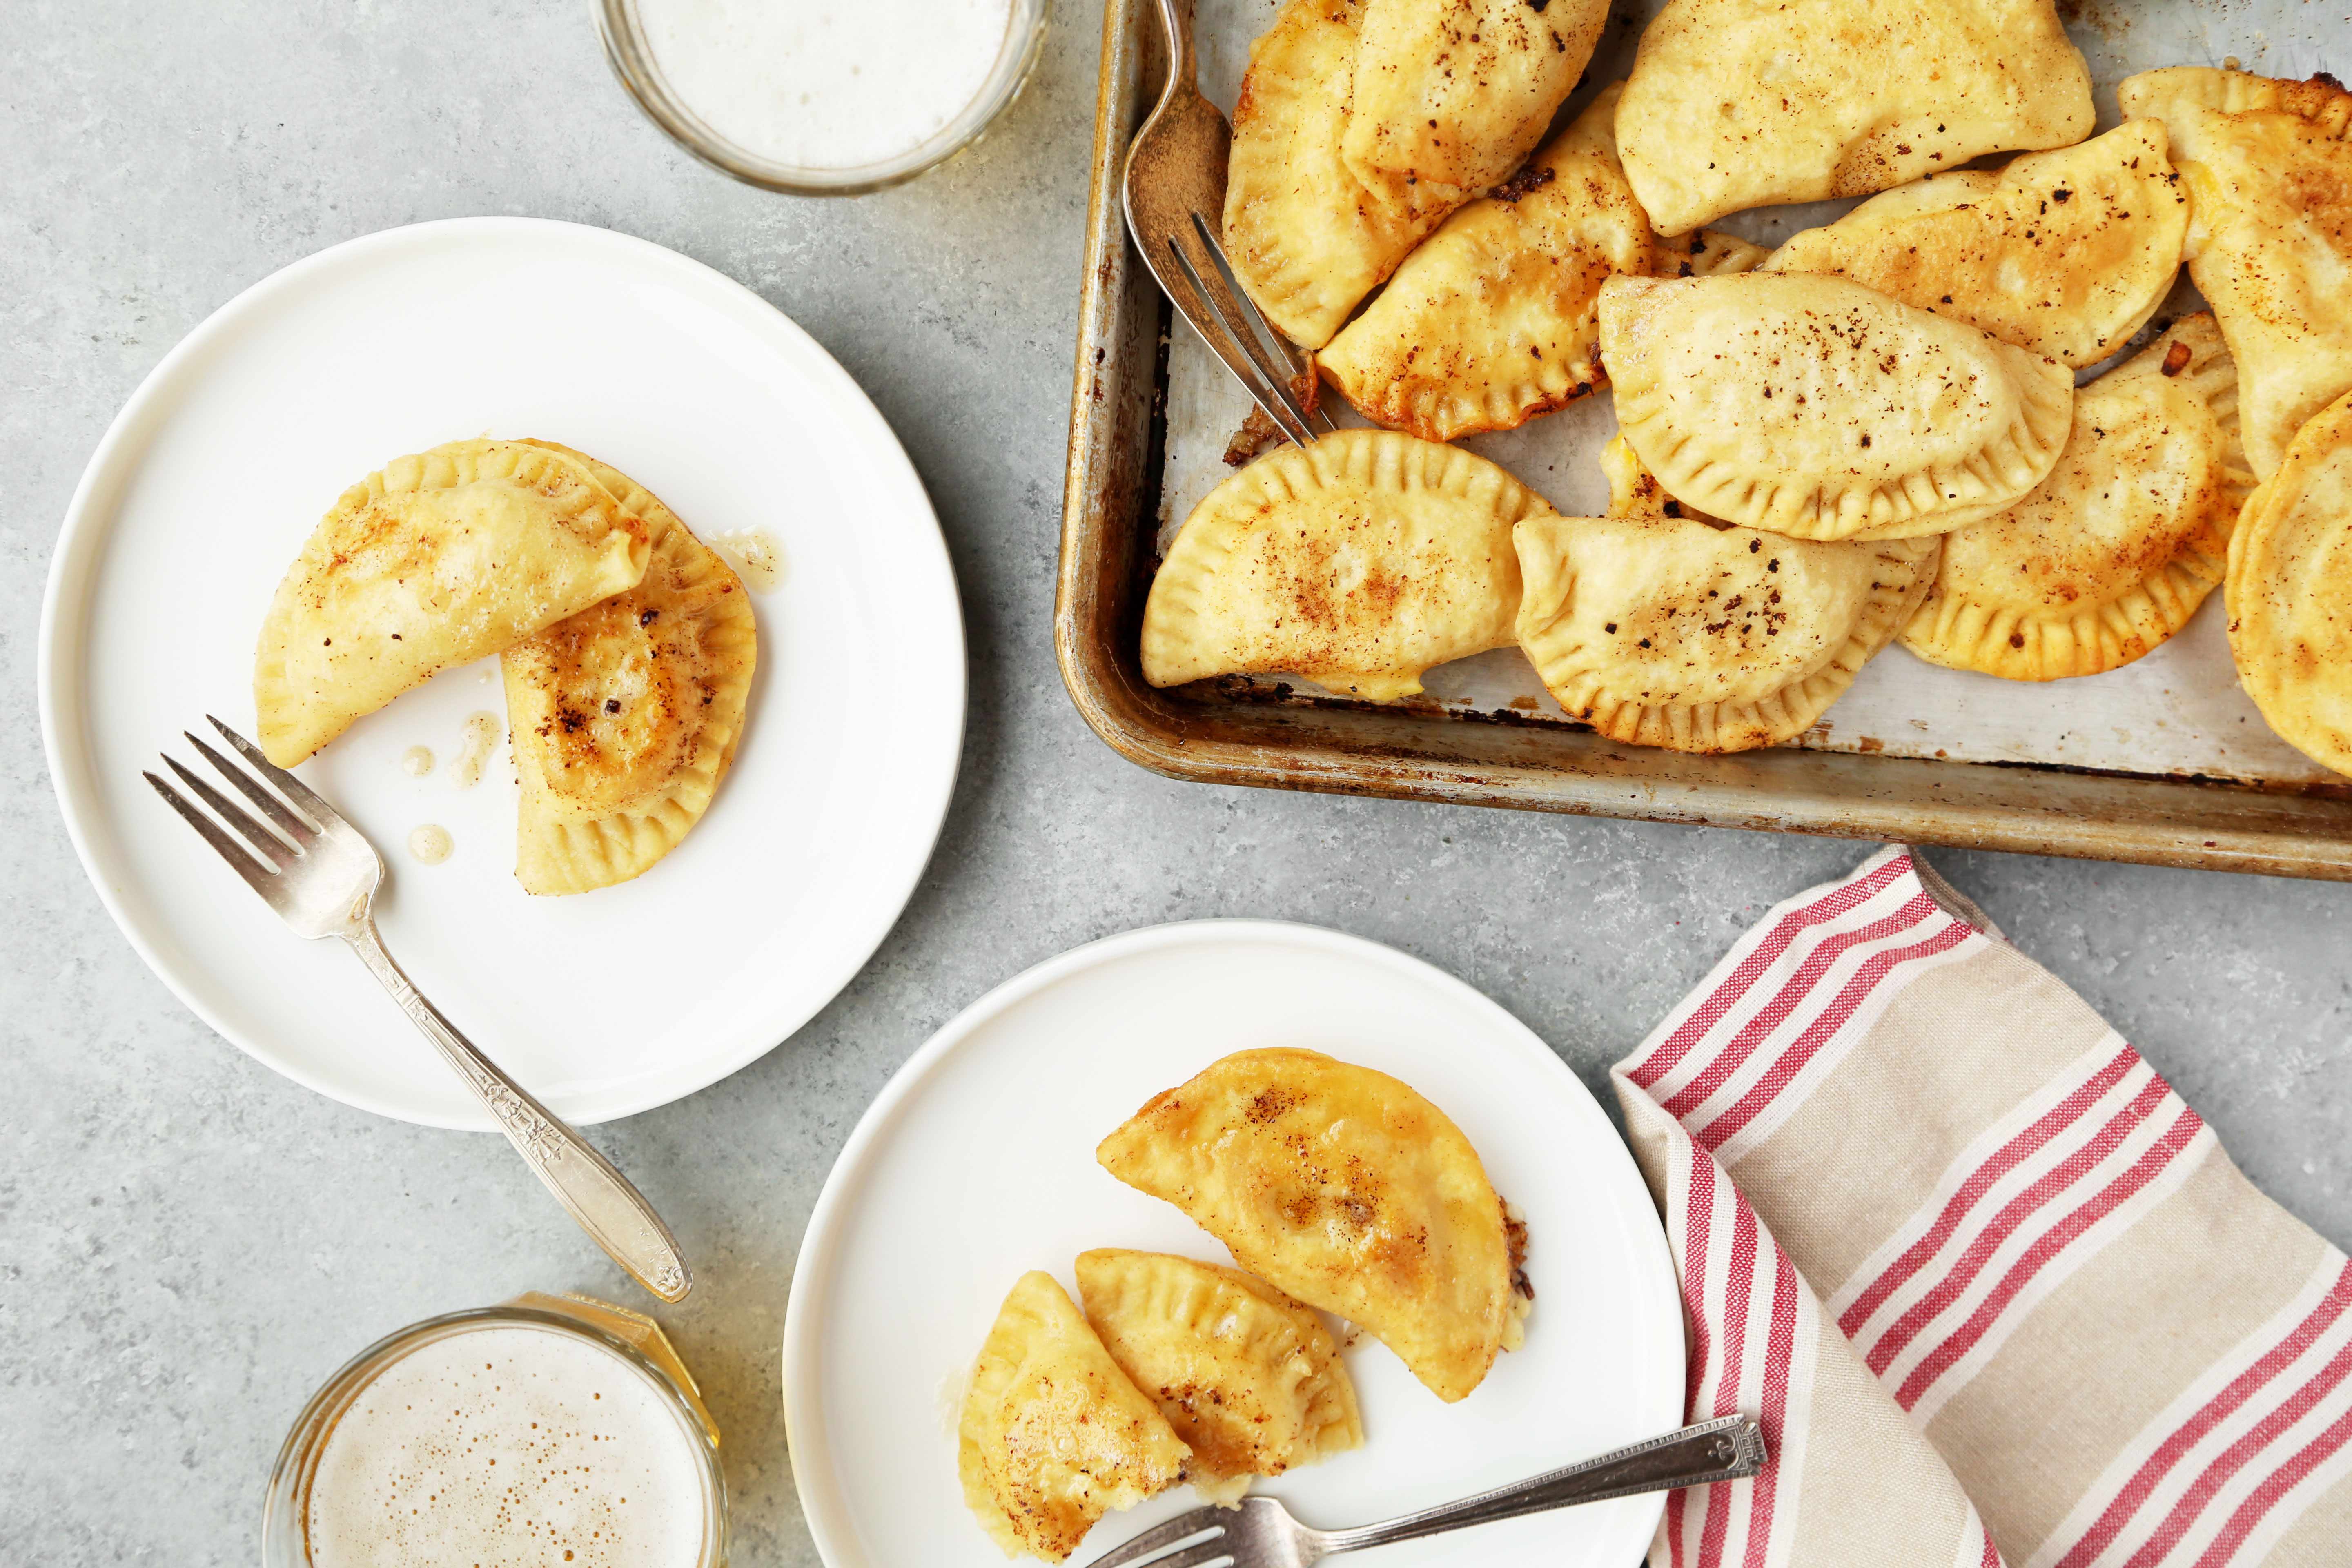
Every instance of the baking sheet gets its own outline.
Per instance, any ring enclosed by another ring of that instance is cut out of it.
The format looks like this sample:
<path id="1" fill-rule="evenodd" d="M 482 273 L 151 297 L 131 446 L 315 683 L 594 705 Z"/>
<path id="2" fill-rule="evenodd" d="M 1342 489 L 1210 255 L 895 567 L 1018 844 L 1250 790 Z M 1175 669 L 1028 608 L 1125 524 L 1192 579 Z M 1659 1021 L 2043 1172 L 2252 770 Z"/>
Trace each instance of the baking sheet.
<path id="1" fill-rule="evenodd" d="M 2227 645 L 2218 589 L 2183 632 L 2137 663 L 2098 676 L 2029 684 L 1933 666 L 1895 645 L 1879 655 L 1817 725 L 1790 744 L 1822 750 L 2005 763 L 2037 763 L 2146 774 L 2192 775 L 2286 786 L 2342 782 L 2273 735 L 2239 686 Z M 2089 62 L 2103 132 L 2119 122 L 2114 87 L 2125 77 L 2159 66 L 2232 64 L 2271 77 L 2305 78 L 2324 68 L 2352 75 L 2352 0 L 2060 0 L 2070 35 Z M 1159 540 L 1161 551 L 1195 504 L 1231 472 L 1222 456 L 1249 408 L 1248 398 L 1186 323 L 1171 323 Z M 1599 515 L 1609 497 L 1597 456 L 1617 426 L 1605 392 L 1510 431 L 1469 437 L 1460 444 L 1501 464 L 1568 515 Z M 1415 705 L 1442 712 L 1507 712 L 1528 720 L 1569 722 L 1520 651 L 1507 647 L 1433 669 Z M 1202 91 L 1231 115 L 1252 40 L 1271 24 L 1285 0 L 1196 0 L 1195 37 Z M 1637 0 L 1615 8 L 1585 80 L 1562 111 L 1562 123 L 1629 68 L 1640 31 L 1664 0 Z M 1849 211 L 1854 200 L 1756 209 L 1710 225 L 1767 246 Z M 2185 277 L 2158 319 L 2202 304 Z M 1328 401 L 1340 423 L 1363 424 L 1334 392 Z"/>

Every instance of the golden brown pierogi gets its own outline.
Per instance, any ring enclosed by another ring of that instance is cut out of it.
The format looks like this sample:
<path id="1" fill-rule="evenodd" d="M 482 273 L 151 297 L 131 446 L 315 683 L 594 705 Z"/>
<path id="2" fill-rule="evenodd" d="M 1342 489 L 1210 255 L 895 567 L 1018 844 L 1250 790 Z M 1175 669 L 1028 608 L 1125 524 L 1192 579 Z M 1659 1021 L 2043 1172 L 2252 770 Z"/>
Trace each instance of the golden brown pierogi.
<path id="1" fill-rule="evenodd" d="M 1396 1079 L 1312 1051 L 1277 1048 L 1237 1052 L 1152 1100 L 1097 1147 L 1097 1160 L 1124 1183 L 1173 1204 L 1230 1248 L 1244 1268 L 1302 1301 L 1357 1322 L 1390 1346 L 1426 1386 L 1448 1402 L 1462 1400 L 1484 1379 L 1498 1351 L 1517 1344 L 1529 1298 L 1514 1288 L 1517 1265 L 1502 1205 L 1468 1139 L 1433 1104 Z"/>

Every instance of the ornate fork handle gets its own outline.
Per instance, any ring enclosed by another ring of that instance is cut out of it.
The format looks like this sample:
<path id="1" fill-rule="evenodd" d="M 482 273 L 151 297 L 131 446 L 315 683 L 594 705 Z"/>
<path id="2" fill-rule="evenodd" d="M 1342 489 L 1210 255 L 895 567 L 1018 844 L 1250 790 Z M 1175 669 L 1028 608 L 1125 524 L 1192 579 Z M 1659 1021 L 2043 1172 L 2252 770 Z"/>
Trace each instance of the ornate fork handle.
<path id="1" fill-rule="evenodd" d="M 491 1110 L 517 1152 L 591 1237 L 653 1293 L 670 1302 L 686 1297 L 692 1279 L 673 1236 L 635 1186 L 580 1135 L 551 1113 L 478 1050 L 418 991 L 383 947 L 372 918 L 362 916 L 343 937 L 420 1029 Z"/>
<path id="2" fill-rule="evenodd" d="M 1768 1458 L 1760 1427 L 1751 1417 L 1736 1416 L 1685 1428 L 1580 1463 L 1441 1506 L 1353 1530 L 1327 1532 L 1322 1542 L 1326 1553 L 1352 1551 L 1579 1503 L 1755 1476 Z"/>

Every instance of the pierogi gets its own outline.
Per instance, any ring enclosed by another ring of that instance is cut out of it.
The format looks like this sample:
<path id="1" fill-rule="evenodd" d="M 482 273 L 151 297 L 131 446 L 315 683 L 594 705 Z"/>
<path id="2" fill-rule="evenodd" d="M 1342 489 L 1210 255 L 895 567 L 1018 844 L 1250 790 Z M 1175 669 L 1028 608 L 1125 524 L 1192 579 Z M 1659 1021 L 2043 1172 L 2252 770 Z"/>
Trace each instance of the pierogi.
<path id="1" fill-rule="evenodd" d="M 1654 234 L 1651 275 L 1666 278 L 1712 277 L 1751 271 L 1761 267 L 1772 252 L 1722 230 L 1703 229 L 1672 237 Z"/>
<path id="2" fill-rule="evenodd" d="M 1931 662 L 2024 681 L 2099 674 L 2137 659 L 2179 632 L 2221 578 L 2231 530 L 2252 482 L 2237 439 L 2235 371 L 2210 313 L 2186 317 L 2125 364 L 2077 392 L 2072 437 L 2051 475 L 2014 508 L 1948 534 L 1935 584 L 1902 634 L 1903 646 Z"/>
<path id="3" fill-rule="evenodd" d="M 1106 1512 L 1130 1508 L 1183 1480 L 1189 1452 L 1155 1405 L 1121 1370 L 1054 1278 L 1034 1270 L 1022 1277 L 1008 1294 L 981 1351 L 961 1411 L 958 1431 L 959 1470 L 967 1506 L 1008 1559 L 1032 1554 L 1052 1563 L 1065 1561 Z"/>
<path id="4" fill-rule="evenodd" d="M 1592 392 L 1604 379 L 1596 359 L 1598 292 L 1607 277 L 1648 271 L 1653 235 L 1616 160 L 1612 128 L 1618 89 L 1612 84 L 1563 132 L 1538 153 L 1510 185 L 1458 209 L 1400 266 L 1381 293 L 1317 356 L 1323 374 L 1361 412 L 1378 423 L 1437 442 L 1484 430 L 1508 429 Z"/>
<path id="5" fill-rule="evenodd" d="M 636 584 L 646 572 L 651 548 L 646 526 L 577 459 L 526 442 L 459 441 L 396 459 L 343 494 L 312 533 L 277 591 L 260 634 L 254 679 L 258 739 L 272 763 L 291 768 L 379 708 L 444 669 L 483 658 Z"/>
<path id="6" fill-rule="evenodd" d="M 1277 1048 L 1236 1052 L 1150 1101 L 1098 1146 L 1097 1160 L 1118 1180 L 1172 1204 L 1227 1247 L 1244 1268 L 1303 1302 L 1346 1318 L 1375 1334 L 1442 1400 L 1460 1401 L 1485 1378 L 1498 1351 L 1517 1346 L 1529 1303 L 1503 1207 L 1473 1146 L 1438 1108 L 1396 1079 L 1312 1051 Z"/>
<path id="7" fill-rule="evenodd" d="M 1333 691 L 1383 700 L 1419 692 L 1421 674 L 1433 666 L 1508 644 L 1521 589 L 1510 528 L 1523 518 L 1549 512 L 1549 505 L 1496 465 L 1469 453 L 1399 433 L 1350 429 L 1326 436 L 1304 449 L 1287 445 L 1257 459 L 1211 491 L 1188 518 L 1151 584 L 1142 627 L 1142 670 L 1152 686 L 1166 687 L 1228 673 L 1286 673 L 1305 677 Z"/>
<path id="8" fill-rule="evenodd" d="M 1978 327 L 1996 338 L 2079 370 L 2115 354 L 2154 314 L 2177 279 L 2189 223 L 2188 195 L 2168 160 L 2163 123 L 2144 118 L 2077 146 L 2016 158 L 1998 174 L 1967 171 L 1943 174 L 1875 196 L 1832 225 L 1795 234 L 1763 263 L 1766 270 L 1838 276 L 1870 287 L 1908 304 Z"/>
<path id="9" fill-rule="evenodd" d="M 509 647 L 500 658 L 514 756 L 520 786 L 517 877 L 534 894 L 574 893 L 628 880 L 647 869 L 678 843 L 704 814 L 732 760 L 742 729 L 757 650 L 755 620 L 743 584 L 719 555 L 699 542 L 666 505 L 623 473 L 575 451 L 550 446 L 584 466 L 646 525 L 652 542 L 650 563 L 639 584 Z"/>
<path id="10" fill-rule="evenodd" d="M 1636 518 L 1691 519 L 1720 529 L 1733 526 L 1669 495 L 1620 432 L 1603 446 L 1600 459 L 1612 490 L 1608 516 L 1613 519 Z"/>
<path id="11" fill-rule="evenodd" d="M 1725 215 L 1767 205 L 1874 194 L 1992 152 L 2067 146 L 2090 134 L 2095 122 L 2087 66 L 2063 32 L 2053 0 L 1812 0 L 1795 7 L 1779 0 L 1672 0 L 1643 32 L 1618 116 L 1619 144 L 1630 181 L 1660 233 L 1680 235 Z"/>
<path id="12" fill-rule="evenodd" d="M 2188 184 L 2193 222 L 2186 254 L 2191 279 L 2211 305 L 2238 368 L 2245 447 L 2255 475 L 2270 476 L 2302 425 L 2352 385 L 2352 95 L 2328 77 L 2289 82 L 2212 68 L 2183 68 L 2147 72 L 2124 80 L 2117 92 L 2126 114 L 2159 117 L 2168 128 L 2172 159 Z"/>
<path id="13" fill-rule="evenodd" d="M 1290 0 L 1269 30 L 1254 41 L 1234 117 L 1223 223 L 1224 249 L 1238 279 L 1270 321 L 1304 348 L 1320 349 L 1362 300 L 1442 221 L 1453 204 L 1397 207 L 1369 191 L 1341 156 L 1364 10 L 1362 0 Z"/>
<path id="14" fill-rule="evenodd" d="M 2226 584 L 2230 642 L 2243 687 L 2273 730 L 2307 756 L 2352 777 L 2352 393 L 2346 394 L 2301 427 L 2277 468 L 2251 497 L 2230 543 Z"/>
<path id="15" fill-rule="evenodd" d="M 1331 1334 L 1312 1310 L 1248 1273 L 1166 1254 L 1108 1248 L 1080 1254 L 1075 1268 L 1086 1315 L 1112 1358 L 1160 1409 L 1192 1453 L 1187 1479 L 1204 1500 L 1235 1507 L 1255 1476 L 1273 1476 L 1362 1445 L 1363 1433 L 1354 1391 Z"/>
<path id="16" fill-rule="evenodd" d="M 1601 289 L 1601 339 L 1621 426 L 1630 445 L 1671 494 L 1726 521 L 1811 540 L 1945 531 L 2015 503 L 2050 471 L 2070 431 L 2074 380 L 2063 366 L 1844 279 L 1768 273 L 1683 279 L 1611 278 Z"/>
<path id="17" fill-rule="evenodd" d="M 1514 532 L 1528 591 L 1517 624 L 1520 644 L 1564 711 L 1613 740 L 1691 752 L 1721 753 L 1775 744 L 1806 731 L 1851 685 L 1859 669 L 1902 629 L 1931 581 L 1940 541 L 1933 537 L 1874 543 L 1810 542 L 1684 517 L 1638 513 L 1608 519 L 1554 517 L 1524 521 Z"/>
<path id="18" fill-rule="evenodd" d="M 1534 148 L 1584 71 L 1608 13 L 1605 0 L 1363 0 L 1360 42 L 1355 63 L 1342 154 L 1354 175 L 1392 210 L 1442 213 L 1476 196 L 1511 174 Z"/>

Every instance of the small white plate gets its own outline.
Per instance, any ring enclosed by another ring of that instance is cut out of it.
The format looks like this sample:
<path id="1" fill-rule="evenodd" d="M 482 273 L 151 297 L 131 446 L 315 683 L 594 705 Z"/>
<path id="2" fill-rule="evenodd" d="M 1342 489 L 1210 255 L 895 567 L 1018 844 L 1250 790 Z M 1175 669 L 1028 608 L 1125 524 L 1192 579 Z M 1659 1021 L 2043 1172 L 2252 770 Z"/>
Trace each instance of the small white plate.
<path id="1" fill-rule="evenodd" d="M 1629 1152 L 1580 1081 L 1523 1025 L 1478 992 L 1419 961 L 1370 942 L 1315 928 L 1265 921 L 1210 921 L 1148 928 L 1073 950 L 1000 986 L 950 1022 L 895 1076 L 855 1130 L 816 1203 L 792 1282 L 782 1352 L 784 1405 L 795 1479 L 811 1530 L 828 1568 L 1003 1568 L 1003 1559 L 964 1508 L 956 1471 L 954 1422 L 964 1374 L 1011 1284 L 1026 1269 L 1045 1268 L 1074 1292 L 1073 1258 L 1090 1247 L 1128 1246 L 1229 1262 L 1229 1254 L 1171 1206 L 1124 1186 L 1095 1163 L 1094 1145 L 1148 1100 L 1234 1050 L 1281 1045 L 1313 1048 L 1400 1077 L 1439 1105 L 1474 1142 L 1498 1190 L 1527 1214 L 1536 1303 L 1522 1352 L 1506 1354 L 1466 1400 L 1443 1405 L 1369 1335 L 1347 1354 L 1367 1431 L 1363 1448 L 1257 1485 L 1312 1526 L 1354 1526 L 1468 1495 L 1675 1427 L 1683 1402 L 1684 1351 L 1678 1296 L 1664 1232 Z M 1381 1568 L 1468 1562 L 1624 1568 L 1643 1556 L 1664 1504 L 1656 1495 L 1590 1505 L 1381 1549 Z M 1097 1525 L 1071 1563 L 1081 1564 L 1199 1500 L 1183 1488 Z"/>
<path id="2" fill-rule="evenodd" d="M 394 457 L 478 433 L 558 439 L 614 464 L 659 495 L 702 536 L 760 528 L 781 542 L 788 574 L 776 593 L 756 596 L 761 663 L 738 759 L 705 819 L 679 848 L 636 881 L 578 896 L 533 900 L 512 879 L 515 791 L 503 744 L 478 788 L 458 791 L 447 771 L 470 711 L 505 711 L 494 660 L 446 673 L 360 723 L 300 771 L 376 843 L 392 873 L 376 908 L 387 946 L 450 1019 L 568 1120 L 594 1123 L 681 1098 L 753 1060 L 799 1027 L 858 971 L 895 921 L 927 860 L 945 812 L 960 750 L 964 693 L 962 634 L 951 569 L 922 486 L 880 415 L 822 348 L 758 296 L 700 264 L 644 241 L 579 225 L 491 217 L 425 224 L 352 240 L 285 268 L 224 306 L 158 364 L 107 432 L 75 495 L 51 570 L 41 632 L 40 706 L 47 754 L 69 833 L 107 907 L 155 972 L 212 1027 L 278 1071 L 352 1105 L 430 1125 L 487 1129 L 494 1123 L 341 943 L 298 941 L 140 778 L 166 747 L 203 769 L 179 733 L 213 713 L 250 734 L 252 650 L 271 595 L 303 542 L 341 491 Z M 452 832 L 455 857 L 430 868 L 407 855 L 410 830 L 427 822 Z M 410 778 L 398 759 L 421 743 L 440 760 L 431 776 Z"/>

